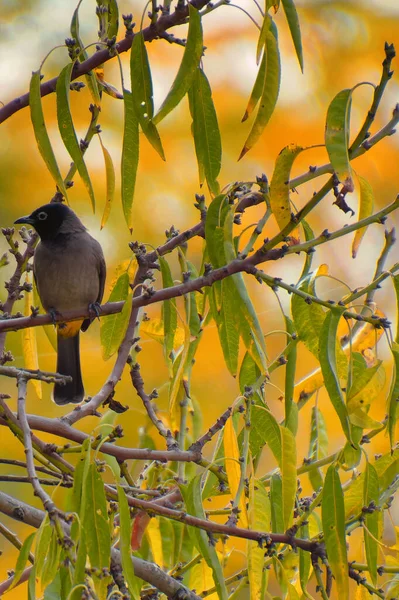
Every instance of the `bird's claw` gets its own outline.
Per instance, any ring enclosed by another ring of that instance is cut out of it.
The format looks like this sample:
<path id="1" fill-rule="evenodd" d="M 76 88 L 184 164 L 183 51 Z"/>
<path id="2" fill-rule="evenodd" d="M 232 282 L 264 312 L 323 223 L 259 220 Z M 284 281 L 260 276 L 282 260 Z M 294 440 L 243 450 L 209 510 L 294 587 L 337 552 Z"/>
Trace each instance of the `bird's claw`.
<path id="1" fill-rule="evenodd" d="M 89 311 L 90 313 L 94 313 L 95 317 L 99 319 L 101 312 L 101 306 L 99 302 L 89 303 Z"/>

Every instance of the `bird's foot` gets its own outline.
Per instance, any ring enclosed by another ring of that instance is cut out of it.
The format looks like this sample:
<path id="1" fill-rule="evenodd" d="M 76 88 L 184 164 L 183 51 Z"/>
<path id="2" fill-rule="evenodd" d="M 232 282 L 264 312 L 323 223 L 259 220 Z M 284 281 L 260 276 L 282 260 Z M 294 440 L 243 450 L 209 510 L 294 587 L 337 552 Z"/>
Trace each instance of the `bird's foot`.
<path id="1" fill-rule="evenodd" d="M 101 312 L 102 312 L 100 303 L 98 302 L 93 302 L 95 303 L 90 303 L 88 308 L 90 313 L 94 313 L 95 318 L 97 318 L 99 319 Z"/>
<path id="2" fill-rule="evenodd" d="M 49 316 L 50 315 L 52 323 L 55 327 L 57 324 L 57 317 L 61 315 L 61 313 L 54 308 L 50 308 L 48 311 Z"/>

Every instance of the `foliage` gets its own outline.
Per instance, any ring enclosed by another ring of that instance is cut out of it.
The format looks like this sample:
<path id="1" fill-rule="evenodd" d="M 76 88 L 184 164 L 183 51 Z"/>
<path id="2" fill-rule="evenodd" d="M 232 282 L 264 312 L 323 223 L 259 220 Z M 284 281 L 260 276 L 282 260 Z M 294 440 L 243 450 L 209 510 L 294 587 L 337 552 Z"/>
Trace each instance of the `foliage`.
<path id="1" fill-rule="evenodd" d="M 312 265 L 314 248 L 353 233 L 352 254 L 356 257 L 367 227 L 381 225 L 399 205 L 398 199 L 374 213 L 373 190 L 363 174 L 355 174 L 351 162 L 393 133 L 399 118 L 398 105 L 388 123 L 373 135 L 369 133 L 391 74 L 394 46 L 386 45 L 382 74 L 362 127 L 351 144 L 350 115 L 356 85 L 338 92 L 326 109 L 325 148 L 331 162 L 291 179 L 292 164 L 307 148 L 291 143 L 276 158 L 270 181 L 263 175 L 221 185 L 222 146 L 217 114 L 203 63 L 205 16 L 228 1 L 209 4 L 201 0 L 153 5 L 147 28 L 134 27 L 131 15 L 122 16 L 127 35 L 118 44 L 119 14 L 117 0 L 97 0 L 100 49 L 89 57 L 79 31 L 79 3 L 72 17 L 71 38 L 65 41 L 70 60 L 61 68 L 55 86 L 58 127 L 63 142 L 74 163 L 63 179 L 48 133 L 42 103 L 48 81 L 41 83 L 41 67 L 32 74 L 28 101 L 37 147 L 57 187 L 55 199 L 73 203 L 72 182 L 78 171 L 94 210 L 94 192 L 84 153 L 100 131 L 98 121 L 104 93 L 125 107 L 121 137 L 121 204 L 128 229 L 132 228 L 141 131 L 163 161 L 162 121 L 187 95 L 200 185 L 207 184 L 209 194 L 195 196 L 200 221 L 181 234 L 171 226 L 165 242 L 150 252 L 144 244 L 131 241 L 129 254 L 119 267 L 101 318 L 101 342 L 104 360 L 116 355 L 110 378 L 99 382 L 97 394 L 60 421 L 26 414 L 27 380 L 33 380 L 36 392 L 61 376 L 37 370 L 35 326 L 51 323 L 31 305 L 32 284 L 21 277 L 28 272 L 37 237 L 23 228 L 20 233 L 25 249 L 22 253 L 13 229 L 2 229 L 16 266 L 0 309 L 0 374 L 18 379 L 18 414 L 13 414 L 0 394 L 1 425 L 9 427 L 25 447 L 27 478 L 43 505 L 42 513 L 22 503 L 25 522 L 38 528 L 22 543 L 0 523 L 0 532 L 20 549 L 14 577 L 0 585 L 1 593 L 29 578 L 29 597 L 60 598 L 151 598 L 162 592 L 168 597 L 269 598 L 329 598 L 331 591 L 344 600 L 354 596 L 355 583 L 380 598 L 393 598 L 398 587 L 397 545 L 389 547 L 393 556 L 385 557 L 384 519 L 398 487 L 397 406 L 399 395 L 399 331 L 393 335 L 390 322 L 375 301 L 376 291 L 391 278 L 399 298 L 399 264 L 384 268 L 395 239 L 393 230 L 385 232 L 385 242 L 370 283 L 333 301 L 319 291 L 319 279 L 331 277 L 327 265 Z M 266 1 L 255 55 L 259 68 L 243 121 L 256 111 L 240 159 L 258 142 L 278 103 L 281 71 L 278 31 L 280 1 Z M 204 330 L 212 323 L 216 326 L 226 368 L 238 381 L 240 395 L 205 434 L 202 430 L 202 412 L 206 399 L 193 396 L 194 364 Z M 158 112 L 154 113 L 152 74 L 145 43 L 159 37 L 184 47 L 179 70 Z M 114 399 L 114 391 L 125 369 L 149 419 L 139 449 L 116 443 L 124 435 L 114 418 L 127 409 Z M 146 335 L 160 342 L 168 372 L 168 412 L 161 412 L 154 402 L 159 392 L 146 393 L 140 370 L 138 340 Z M 331 191 L 338 209 L 351 214 L 351 195 L 357 182 L 361 193 L 358 221 L 316 236 L 307 220 Z M 284 330 L 264 332 L 248 283 L 252 279 L 272 289 L 278 297 Z M 91 118 L 85 139 L 79 143 L 69 99 L 80 88 L 83 75 L 92 97 Z M 294 285 L 267 272 L 267 262 L 285 260 L 290 254 L 303 257 L 303 271 Z M 116 201 L 114 162 L 100 137 L 107 183 L 103 228 Z M 299 20 L 294 0 L 281 0 L 301 70 L 303 57 Z M 13 360 L 4 345 L 6 332 L 22 329 L 25 369 L 5 365 Z M 328 179 L 297 212 L 291 200 L 292 190 L 327 174 Z M 275 374 L 284 373 L 283 418 L 267 399 Z M 384 333 L 392 353 L 393 367 L 389 391 L 385 387 L 387 363 L 377 356 L 377 343 Z M 246 540 L 246 563 L 228 578 L 236 538 Z M 104 80 L 104 63 L 119 60 L 122 94 Z M 298 381 L 298 351 L 302 346 L 310 353 L 317 368 Z M 321 397 L 326 393 L 326 412 L 340 424 L 340 441 L 329 441 Z M 366 443 L 389 434 L 389 449 L 380 457 L 371 457 Z M 269 357 L 265 340 L 271 332 L 282 336 L 284 348 L 275 359 Z M 85 435 L 73 426 L 91 415 L 101 415 L 100 427 Z M 201 266 L 191 263 L 190 239 L 204 238 Z M 69 443 L 60 446 L 45 444 L 32 430 L 56 433 Z M 257 205 L 264 212 L 249 234 L 240 222 L 243 213 L 256 214 Z M 66 487 L 66 507 L 44 491 L 45 484 Z M 309 452 L 300 465 L 296 443 L 309 426 Z M 131 91 L 125 84 L 120 52 L 130 51 Z M 166 29 L 188 22 L 187 40 L 176 38 Z M 387 418 L 375 419 L 372 403 L 386 401 Z M 276 220 L 277 234 L 260 241 L 267 222 Z M 161 302 L 158 317 L 148 320 L 143 307 Z M 16 301 L 25 297 L 25 317 L 12 313 Z M 350 533 L 360 530 L 363 549 L 351 545 Z M 0 511 L 7 514 L 7 496 L 0 492 Z M 290 307 L 279 299 L 281 290 L 291 295 Z M 0 117 L 6 119 L 15 108 L 0 107 Z M 87 308 L 76 307 L 74 318 L 87 316 Z M 170 257 L 176 257 L 179 268 L 177 283 Z M 261 457 L 268 451 L 271 460 L 266 472 Z M 141 464 L 133 475 L 127 460 Z"/>

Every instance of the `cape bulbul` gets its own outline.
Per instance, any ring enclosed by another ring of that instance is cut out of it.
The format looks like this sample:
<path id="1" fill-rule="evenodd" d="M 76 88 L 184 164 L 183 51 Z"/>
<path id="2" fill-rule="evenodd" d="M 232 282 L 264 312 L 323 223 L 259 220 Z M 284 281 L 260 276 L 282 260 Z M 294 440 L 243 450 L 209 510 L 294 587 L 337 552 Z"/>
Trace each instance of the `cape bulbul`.
<path id="1" fill-rule="evenodd" d="M 82 223 L 74 212 L 63 203 L 51 203 L 40 207 L 29 215 L 16 220 L 14 224 L 27 224 L 34 227 L 41 239 L 35 251 L 34 258 L 34 276 L 38 292 L 44 309 L 51 313 L 94 305 L 102 301 L 106 272 L 106 268 L 102 249 L 99 243 L 91 237 Z M 81 402 L 85 396 L 81 373 L 79 345 L 79 330 L 86 331 L 92 320 L 88 318 L 68 323 L 57 323 L 57 373 L 72 376 L 72 382 L 65 385 L 54 384 L 53 400 L 60 405 Z"/>

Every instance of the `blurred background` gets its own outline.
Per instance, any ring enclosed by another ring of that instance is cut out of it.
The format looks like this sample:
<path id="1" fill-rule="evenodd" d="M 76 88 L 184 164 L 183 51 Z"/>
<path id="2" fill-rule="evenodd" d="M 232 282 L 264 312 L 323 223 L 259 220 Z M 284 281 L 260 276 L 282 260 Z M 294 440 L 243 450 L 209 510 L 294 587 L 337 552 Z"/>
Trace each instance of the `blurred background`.
<path id="1" fill-rule="evenodd" d="M 399 6 L 396 0 L 297 0 L 304 49 L 305 69 L 301 75 L 282 8 L 275 17 L 279 33 L 282 67 L 282 83 L 278 107 L 260 141 L 240 162 L 236 162 L 252 123 L 240 123 L 257 73 L 256 59 L 257 28 L 245 14 L 233 6 L 224 6 L 203 18 L 206 51 L 203 64 L 213 91 L 223 145 L 221 187 L 235 180 L 253 180 L 264 172 L 270 180 L 276 156 L 289 142 L 304 146 L 323 144 L 326 111 L 331 100 L 339 91 L 363 81 L 379 83 L 385 41 L 399 46 Z M 120 205 L 119 178 L 123 108 L 121 102 L 104 95 L 100 121 L 103 141 L 113 159 L 117 175 L 117 192 L 108 225 L 100 232 L 100 223 L 105 201 L 103 156 L 98 140 L 94 140 L 85 156 L 96 191 L 97 213 L 92 213 L 89 199 L 78 177 L 70 194 L 71 206 L 104 248 L 110 284 L 118 264 L 132 256 L 127 244 L 133 239 L 159 246 L 171 224 L 182 230 L 198 222 L 198 213 L 193 206 L 195 193 L 209 193 L 199 188 L 188 106 L 186 99 L 159 126 L 167 160 L 164 164 L 142 136 L 134 208 L 134 232 L 129 236 Z M 36 70 L 47 52 L 70 36 L 69 25 L 76 2 L 57 0 L 2 0 L 0 23 L 0 100 L 5 103 L 28 90 L 31 71 Z M 50 200 L 55 190 L 35 143 L 28 109 L 21 110 L 1 125 L 0 136 L 0 227 L 10 227 L 14 220 Z M 238 383 L 226 371 L 215 327 L 211 322 L 204 334 L 193 373 L 192 392 L 202 410 L 204 431 L 239 394 Z M 351 259 L 351 236 L 318 248 L 313 265 L 328 264 L 332 275 L 347 282 L 351 289 L 365 285 L 371 279 L 384 242 L 384 227 L 374 226 L 366 234 L 356 260 Z M 377 209 L 393 201 L 398 191 L 399 136 L 391 136 L 353 163 L 355 170 L 373 185 Z M 182 55 L 182 48 L 160 40 L 147 45 L 152 70 L 156 108 L 161 104 L 173 80 Z M 81 339 L 82 363 L 86 392 L 92 396 L 102 385 L 114 361 L 103 362 L 99 340 L 99 326 L 96 322 Z M 167 408 L 166 382 L 168 377 L 160 344 L 144 336 L 140 358 L 146 389 L 161 388 L 159 407 Z M 135 446 L 138 442 L 138 428 L 147 424 L 144 413 L 126 372 L 116 391 L 116 400 L 129 406 L 129 411 L 115 418 L 125 431 L 124 445 Z M 265 334 L 284 327 L 275 294 L 264 286 L 247 281 Z M 352 219 L 332 205 L 332 193 L 324 199 L 309 220 L 316 234 L 327 228 L 332 231 L 357 218 L 357 192 L 347 200 L 356 213 Z M 55 97 L 51 94 L 42 101 L 54 150 L 64 175 L 71 163 L 59 137 L 55 114 Z M 86 45 L 98 39 L 94 0 L 85 0 L 80 7 L 81 37 Z M 71 105 L 79 138 L 84 136 L 89 120 L 89 93 L 85 91 L 71 94 Z M 280 263 L 268 264 L 266 271 L 291 283 L 297 281 L 303 266 L 303 256 L 292 256 Z M 383 98 L 372 134 L 387 122 L 399 97 L 399 75 L 395 74 Z M 50 401 L 50 387 L 44 387 L 41 401 L 30 388 L 27 412 L 57 417 L 67 412 Z M 355 136 L 371 103 L 372 88 L 364 85 L 354 93 L 351 131 Z M 327 420 L 331 453 L 341 445 L 342 437 L 335 414 L 322 393 L 318 402 Z M 321 147 L 301 154 L 294 164 L 293 177 L 307 171 L 310 165 L 326 163 L 326 153 Z M 282 417 L 281 389 L 284 385 L 284 373 L 277 371 L 266 393 L 269 404 L 277 416 Z M 55 354 L 43 332 L 37 329 L 40 368 L 52 371 L 55 367 Z M 7 428 L 1 428 L 0 455 L 23 458 L 23 449 Z M 46 79 L 55 76 L 69 60 L 65 48 L 53 51 L 43 70 Z M 389 280 L 377 296 L 379 306 L 396 325 L 394 297 Z M 311 403 L 300 414 L 299 463 L 307 453 Z M 1 538 L 0 581 L 5 580 L 7 570 L 15 566 L 15 549 Z M 339 299 L 348 289 L 330 278 L 323 278 L 317 291 L 324 297 Z M 301 187 L 292 197 L 298 208 L 326 181 L 321 178 Z M 0 489 L 37 505 L 28 484 L 2 484 Z M 13 353 L 16 365 L 23 365 L 21 333 L 8 334 L 7 347 Z M 144 2 L 119 1 L 120 14 L 133 13 L 135 23 L 140 23 Z M 301 346 L 297 377 L 298 381 L 316 365 L 312 356 Z M 284 348 L 285 336 L 276 334 L 266 338 L 270 360 Z M 116 60 L 105 64 L 105 79 L 121 90 L 119 71 Z M 384 418 L 387 385 L 369 413 L 376 419 Z M 17 408 L 14 380 L 2 380 L 0 392 L 11 394 L 10 407 Z M 196 240 L 189 245 L 189 258 L 199 267 L 203 242 Z M 249 0 L 237 0 L 260 24 L 261 18 L 255 4 Z M 263 208 L 249 210 L 243 221 L 244 227 L 259 220 Z M 378 352 L 380 358 L 387 358 L 387 382 L 391 373 L 387 343 L 382 339 Z M 24 540 L 28 528 L 10 520 L 9 525 Z M 388 452 L 387 438 L 379 437 L 373 452 Z M 274 467 L 267 452 L 258 475 Z M 1 288 L 13 269 L 12 263 L 0 272 Z M 93 419 L 78 424 L 89 433 L 99 422 Z M 24 586 L 10 593 L 10 598 L 26 597 Z M 263 238 L 277 231 L 274 222 L 269 222 Z M 389 216 L 386 228 L 398 224 L 398 215 Z M 387 264 L 388 268 L 399 258 L 395 248 Z M 128 82 L 128 56 L 121 56 Z M 148 315 L 159 316 L 160 307 L 150 307 Z M 175 278 L 180 277 L 176 261 L 171 260 Z M 245 547 L 237 543 L 237 568 L 242 562 L 238 552 Z M 281 300 L 286 307 L 290 299 L 281 292 Z M 172 32 L 183 38 L 185 27 Z M 13 472 L 0 464 L 0 474 Z M 392 542 L 392 532 L 387 528 L 386 541 Z M 40 434 L 42 440 L 53 441 L 50 435 Z M 8 249 L 0 238 L 0 252 Z M 391 513 L 397 517 L 398 506 L 394 504 Z M 308 489 L 307 477 L 303 477 L 303 488 Z M 134 475 L 141 466 L 131 465 Z M 121 26 L 119 38 L 125 34 Z"/>

